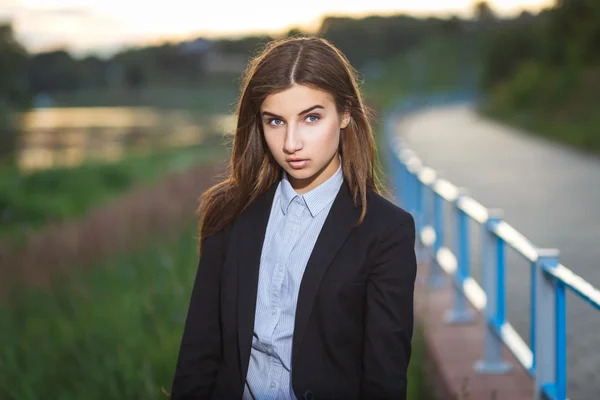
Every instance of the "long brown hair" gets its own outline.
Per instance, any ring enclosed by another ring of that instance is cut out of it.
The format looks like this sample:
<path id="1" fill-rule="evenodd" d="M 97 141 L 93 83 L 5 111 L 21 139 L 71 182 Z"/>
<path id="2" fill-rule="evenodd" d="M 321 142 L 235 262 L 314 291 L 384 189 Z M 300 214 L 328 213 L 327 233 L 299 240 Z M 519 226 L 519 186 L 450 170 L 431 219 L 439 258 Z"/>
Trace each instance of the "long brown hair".
<path id="1" fill-rule="evenodd" d="M 261 54 L 251 60 L 242 77 L 241 92 L 236 111 L 237 124 L 233 137 L 233 145 L 226 178 L 203 193 L 197 210 L 200 214 L 199 227 L 200 240 L 199 247 L 201 251 L 204 239 L 224 228 L 281 177 L 281 167 L 271 155 L 263 135 L 260 115 L 260 107 L 267 96 L 287 89 L 296 83 L 329 92 L 335 100 L 338 113 L 350 112 L 350 123 L 341 133 L 339 151 L 341 155 L 343 175 L 353 197 L 354 205 L 363 207 L 357 225 L 363 221 L 367 209 L 366 198 L 368 190 L 379 191 L 374 175 L 375 163 L 375 145 L 369 118 L 370 111 L 363 103 L 356 72 L 342 52 L 324 38 L 301 36 L 275 40 L 267 44 Z"/>

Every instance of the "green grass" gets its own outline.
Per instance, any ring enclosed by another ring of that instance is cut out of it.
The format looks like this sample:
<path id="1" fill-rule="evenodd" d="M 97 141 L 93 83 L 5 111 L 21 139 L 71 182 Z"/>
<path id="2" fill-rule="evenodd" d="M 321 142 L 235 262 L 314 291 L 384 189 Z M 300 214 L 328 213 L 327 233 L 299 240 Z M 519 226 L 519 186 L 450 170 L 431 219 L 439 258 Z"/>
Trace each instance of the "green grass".
<path id="1" fill-rule="evenodd" d="M 197 263 L 195 226 L 191 224 L 174 241 L 151 240 L 143 250 L 134 253 L 118 255 L 107 261 L 86 267 L 67 277 L 57 277 L 54 294 L 30 289 L 18 290 L 19 295 L 0 309 L 0 363 L 2 370 L 0 377 L 0 398 L 4 400 L 28 400 L 49 398 L 63 400 L 162 399 L 161 386 L 169 392 Z M 409 370 L 409 400 L 427 400 L 422 332 L 416 328 L 412 358 Z"/>
<path id="2" fill-rule="evenodd" d="M 20 295 L 0 309 L 0 363 L 2 370 L 0 377 L 0 398 L 7 400 L 17 399 L 21 400 L 50 398 L 63 400 L 150 399 L 165 398 L 161 393 L 161 385 L 169 390 L 193 280 L 197 264 L 195 230 L 191 226 L 172 242 L 153 240 L 143 251 L 119 255 L 108 261 L 84 268 L 68 277 L 59 277 L 53 295 L 31 289 L 19 291 Z"/>
<path id="3" fill-rule="evenodd" d="M 600 107 L 595 107 L 589 106 L 590 111 L 594 110 L 592 114 L 581 118 L 571 118 L 567 120 L 553 120 L 553 117 L 547 113 L 537 112 L 534 110 L 518 110 L 506 111 L 490 108 L 485 108 L 479 109 L 481 113 L 486 116 L 517 127 L 522 128 L 526 131 L 535 135 L 549 139 L 592 154 L 600 155 L 600 134 L 598 134 L 600 127 Z"/>
<path id="4" fill-rule="evenodd" d="M 39 171 L 31 174 L 25 174 L 12 167 L 5 166 L 0 171 L 0 240 L 8 237 L 12 240 L 17 240 L 30 231 L 43 226 L 50 221 L 62 220 L 83 215 L 93 206 L 104 203 L 124 192 L 137 183 L 151 183 L 165 174 L 183 170 L 198 162 L 212 162 L 223 158 L 226 154 L 226 148 L 218 144 L 207 144 L 202 146 L 173 150 L 166 150 L 148 155 L 140 155 L 132 154 L 115 163 L 89 163 L 73 168 L 59 168 Z"/>
<path id="5" fill-rule="evenodd" d="M 427 366 L 426 352 L 425 348 L 423 327 L 418 323 L 416 323 L 414 331 L 412 344 L 413 344 L 411 361 L 409 365 L 408 376 L 408 387 L 407 400 L 433 400 L 434 397 L 432 393 L 431 386 L 432 380 L 430 376 L 431 372 Z"/>

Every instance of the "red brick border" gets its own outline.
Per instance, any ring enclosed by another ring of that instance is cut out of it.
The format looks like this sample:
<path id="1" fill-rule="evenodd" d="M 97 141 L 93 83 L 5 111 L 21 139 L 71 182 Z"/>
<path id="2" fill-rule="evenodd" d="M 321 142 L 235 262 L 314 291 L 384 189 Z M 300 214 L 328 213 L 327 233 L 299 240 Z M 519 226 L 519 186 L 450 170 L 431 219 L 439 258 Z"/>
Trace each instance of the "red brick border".
<path id="1" fill-rule="evenodd" d="M 429 380 L 438 384 L 434 391 L 440 393 L 442 399 L 463 400 L 533 400 L 534 393 L 533 380 L 506 347 L 504 351 L 504 357 L 513 367 L 509 373 L 502 375 L 479 375 L 472 366 L 482 357 L 484 334 L 484 320 L 479 314 L 475 321 L 469 324 L 449 325 L 444 322 L 444 314 L 452 307 L 453 297 L 453 289 L 449 280 L 443 288 L 431 289 L 424 283 L 429 268 L 427 264 L 420 263 L 415 290 L 415 311 L 417 319 L 423 324 L 425 345 L 429 363 L 433 368 L 434 379 Z"/>

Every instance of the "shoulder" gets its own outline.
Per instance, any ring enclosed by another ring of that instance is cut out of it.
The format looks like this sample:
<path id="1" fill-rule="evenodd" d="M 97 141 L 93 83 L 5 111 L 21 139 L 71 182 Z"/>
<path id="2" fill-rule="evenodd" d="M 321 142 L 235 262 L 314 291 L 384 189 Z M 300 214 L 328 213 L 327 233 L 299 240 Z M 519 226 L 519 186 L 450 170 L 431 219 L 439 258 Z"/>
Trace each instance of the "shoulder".
<path id="1" fill-rule="evenodd" d="M 380 194 L 373 191 L 369 191 L 367 197 L 367 215 L 375 225 L 380 226 L 391 227 L 389 226 L 403 227 L 414 230 L 414 218 L 408 211 L 394 203 Z"/>
<path id="2" fill-rule="evenodd" d="M 396 265 L 400 263 L 404 268 L 392 269 L 399 274 L 416 270 L 415 253 L 414 249 L 416 236 L 415 221 L 411 213 L 372 190 L 367 198 L 367 213 L 370 217 L 369 224 L 373 241 L 373 246 L 370 252 L 371 265 L 375 268 L 375 266 Z"/>

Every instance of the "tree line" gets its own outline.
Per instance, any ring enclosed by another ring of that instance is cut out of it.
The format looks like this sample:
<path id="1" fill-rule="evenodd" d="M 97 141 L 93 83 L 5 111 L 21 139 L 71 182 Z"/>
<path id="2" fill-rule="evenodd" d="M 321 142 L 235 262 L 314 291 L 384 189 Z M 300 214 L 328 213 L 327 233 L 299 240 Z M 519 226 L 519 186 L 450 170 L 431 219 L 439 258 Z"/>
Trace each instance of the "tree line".
<path id="1" fill-rule="evenodd" d="M 600 0 L 556 0 L 556 4 L 536 17 L 505 27 L 493 29 L 487 34 L 481 55 L 482 66 L 481 87 L 486 95 L 487 104 L 484 106 L 490 114 L 520 125 L 534 132 L 589 150 L 600 151 L 600 29 Z"/>
<path id="2" fill-rule="evenodd" d="M 103 88 L 115 82 L 131 88 L 155 84 L 185 84 L 203 81 L 210 78 L 204 62 L 206 58 L 213 57 L 215 53 L 228 55 L 235 54 L 250 57 L 273 37 L 267 36 L 258 36 L 235 39 L 207 40 L 200 38 L 194 41 L 125 49 L 107 59 L 92 55 L 78 60 L 64 49 L 28 55 L 21 44 L 16 42 L 10 24 L 0 27 L 0 55 L 1 59 L 0 92 L 7 101 L 18 105 L 26 103 L 24 94 L 67 92 L 87 88 Z M 316 34 L 330 40 L 344 52 L 352 63 L 360 68 L 372 60 L 384 61 L 390 57 L 408 51 L 434 36 L 465 38 L 477 31 L 483 25 L 504 25 L 507 21 L 500 19 L 487 20 L 484 7 L 475 20 L 454 17 L 442 18 L 418 18 L 406 15 L 384 16 L 371 16 L 361 19 L 338 17 L 325 17 Z M 298 29 L 291 29 L 284 35 L 289 36 L 305 33 Z"/>
<path id="3" fill-rule="evenodd" d="M 600 2 L 596 0 L 556 0 L 556 4 L 537 13 L 523 12 L 516 17 L 500 18 L 485 0 L 474 3 L 474 18 L 417 18 L 409 15 L 373 16 L 358 19 L 347 17 L 326 17 L 315 34 L 330 40 L 346 54 L 353 65 L 362 71 L 373 61 L 384 63 L 391 58 L 408 53 L 432 39 L 457 41 L 463 50 L 454 56 L 464 61 L 465 70 L 476 71 L 479 89 L 502 107 L 528 107 L 534 104 L 558 107 L 576 87 L 583 88 L 591 86 L 583 81 L 596 81 L 600 54 Z M 15 38 L 10 23 L 0 27 L 0 117 L 3 109 L 28 107 L 36 94 L 70 93 L 83 89 L 104 89 L 115 85 L 133 90 L 146 86 L 173 85 L 188 87 L 215 79 L 214 65 L 210 70 L 208 60 L 238 56 L 245 60 L 256 54 L 273 36 L 251 36 L 238 39 L 207 40 L 201 37 L 190 41 L 124 49 L 106 59 L 92 55 L 78 59 L 63 49 L 30 55 Z M 224 78 L 232 82 L 242 72 L 233 70 Z M 300 29 L 290 29 L 284 36 L 304 34 Z"/>

